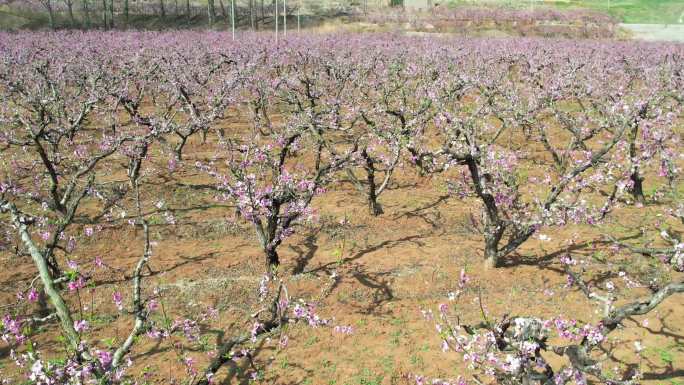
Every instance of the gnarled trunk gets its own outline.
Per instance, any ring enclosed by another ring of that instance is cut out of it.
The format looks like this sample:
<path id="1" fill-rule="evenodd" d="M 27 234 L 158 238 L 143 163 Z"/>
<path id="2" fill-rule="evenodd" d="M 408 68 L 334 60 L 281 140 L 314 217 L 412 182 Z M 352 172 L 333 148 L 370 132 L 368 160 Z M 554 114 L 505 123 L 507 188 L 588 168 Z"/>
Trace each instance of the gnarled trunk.
<path id="1" fill-rule="evenodd" d="M 636 164 L 632 168 L 632 173 L 630 179 L 633 185 L 631 190 L 633 197 L 635 201 L 641 204 L 645 203 L 645 198 L 643 190 L 643 184 L 644 178 L 640 174 L 639 168 Z"/>
<path id="2" fill-rule="evenodd" d="M 51 274 L 48 262 L 32 239 L 27 226 L 18 212 L 15 207 L 10 204 L 4 204 L 1 209 L 7 209 L 10 213 L 12 220 L 19 232 L 22 242 L 27 248 L 39 273 L 39 276 L 43 285 L 45 293 L 54 307 L 61 324 L 62 331 L 70 348 L 77 352 L 80 341 L 80 338 L 74 327 L 74 323 L 71 312 L 54 284 L 54 276 Z"/>
<path id="3" fill-rule="evenodd" d="M 632 187 L 631 192 L 634 200 L 642 205 L 645 201 L 643 190 L 643 182 L 644 178 L 640 175 L 640 171 L 637 159 L 638 155 L 637 147 L 637 143 L 636 143 L 639 131 L 639 123 L 636 119 L 632 124 L 631 129 L 629 132 L 629 150 L 631 163 L 632 165 L 630 179 L 632 182 Z M 640 113 L 644 115 L 644 112 Z"/>
<path id="4" fill-rule="evenodd" d="M 366 161 L 366 166 L 365 168 L 367 173 L 368 193 L 367 193 L 370 215 L 377 216 L 383 213 L 383 211 L 381 207 L 377 201 L 377 188 L 375 180 L 375 166 L 373 161 L 364 148 L 362 155 Z"/>
<path id="5" fill-rule="evenodd" d="M 496 229 L 497 228 L 490 228 L 489 226 L 485 226 L 484 233 L 485 246 L 484 255 L 484 264 L 485 268 L 494 268 L 499 267 L 499 252 L 498 248 L 501 237 Z"/>
<path id="6" fill-rule="evenodd" d="M 264 253 L 265 258 L 266 272 L 267 276 L 274 276 L 280 263 L 279 256 L 277 252 L 277 248 L 280 244 L 281 241 L 276 240 L 276 232 L 277 222 L 273 219 L 269 219 L 266 224 L 260 220 L 257 220 L 253 222 L 257 237 Z M 278 212 L 277 207 L 275 212 Z"/>
<path id="7" fill-rule="evenodd" d="M 175 155 L 177 161 L 182 161 L 182 153 L 185 146 L 187 142 L 188 136 L 184 136 L 179 134 L 178 135 L 180 139 L 179 143 L 174 147 L 174 151 Z"/>
<path id="8" fill-rule="evenodd" d="M 207 3 L 208 11 L 208 15 L 209 25 L 212 26 L 214 25 L 216 15 L 215 11 L 214 0 L 208 0 Z"/>
<path id="9" fill-rule="evenodd" d="M 381 204 L 379 204 L 375 198 L 369 195 L 369 210 L 370 214 L 374 216 L 378 216 L 384 214 L 384 210 L 382 208 Z"/>
<path id="10" fill-rule="evenodd" d="M 469 170 L 475 191 L 478 196 L 482 201 L 484 206 L 483 211 L 485 250 L 484 249 L 485 268 L 499 267 L 499 243 L 503 235 L 505 227 L 499 217 L 499 212 L 494 197 L 486 190 L 486 184 L 489 182 L 490 176 L 486 174 L 481 175 L 477 160 L 469 155 L 465 160 Z"/>
<path id="11" fill-rule="evenodd" d="M 266 257 L 267 265 L 267 269 L 269 273 L 271 273 L 275 272 L 280 263 L 279 256 L 275 248 L 271 248 L 269 247 L 264 250 Z"/>

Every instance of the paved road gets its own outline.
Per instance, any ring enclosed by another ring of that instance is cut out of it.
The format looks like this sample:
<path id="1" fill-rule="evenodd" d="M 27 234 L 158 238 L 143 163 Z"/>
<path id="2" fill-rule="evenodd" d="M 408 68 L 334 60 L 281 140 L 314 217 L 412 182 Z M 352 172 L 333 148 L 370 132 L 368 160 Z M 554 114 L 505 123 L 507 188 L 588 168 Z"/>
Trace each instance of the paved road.
<path id="1" fill-rule="evenodd" d="M 652 41 L 673 41 L 684 42 L 684 24 L 672 24 L 668 25 L 664 24 L 620 24 L 621 27 L 630 31 L 636 39 Z"/>

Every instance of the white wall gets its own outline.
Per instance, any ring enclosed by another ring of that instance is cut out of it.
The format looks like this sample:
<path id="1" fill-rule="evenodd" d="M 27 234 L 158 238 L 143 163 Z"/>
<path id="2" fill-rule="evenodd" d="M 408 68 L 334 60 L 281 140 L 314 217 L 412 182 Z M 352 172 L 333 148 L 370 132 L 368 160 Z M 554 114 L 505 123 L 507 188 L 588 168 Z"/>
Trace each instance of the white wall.
<path id="1" fill-rule="evenodd" d="M 432 2 L 429 0 L 404 0 L 404 7 L 408 9 L 426 9 L 430 7 Z"/>

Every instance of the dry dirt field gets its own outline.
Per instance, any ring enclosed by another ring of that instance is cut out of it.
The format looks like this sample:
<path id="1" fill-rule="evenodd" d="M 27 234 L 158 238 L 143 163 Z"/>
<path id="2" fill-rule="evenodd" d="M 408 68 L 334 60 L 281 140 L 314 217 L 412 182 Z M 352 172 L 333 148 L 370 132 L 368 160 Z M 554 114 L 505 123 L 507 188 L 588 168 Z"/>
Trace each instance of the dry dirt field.
<path id="1" fill-rule="evenodd" d="M 602 285 L 619 271 L 648 271 L 648 262 L 638 258 L 613 255 L 604 233 L 632 239 L 635 223 L 648 221 L 643 212 L 657 212 L 658 204 L 648 203 L 646 209 L 622 208 L 612 214 L 605 224 L 597 226 L 569 226 L 561 230 L 542 230 L 549 239 L 531 239 L 499 269 L 484 269 L 482 261 L 482 238 L 470 220 L 479 213 L 477 200 L 457 200 L 447 195 L 442 176 L 423 177 L 409 167 L 400 169 L 389 191 L 381 197 L 385 215 L 370 217 L 363 197 L 341 176 L 324 197 L 313 202 L 318 220 L 300 228 L 279 250 L 283 261 L 279 272 L 292 296 L 315 304 L 318 315 L 334 319 L 334 324 L 352 326 L 352 334 L 339 333 L 330 327 L 311 328 L 297 323 L 257 343 L 252 364 L 243 359 L 219 372 L 222 383 L 362 385 L 415 384 L 414 374 L 446 379 L 469 374 L 456 354 L 443 354 L 432 322 L 426 321 L 421 312 L 449 302 L 447 294 L 457 290 L 457 278 L 462 268 L 472 277 L 471 294 L 478 291 L 485 312 L 494 319 L 505 314 L 547 316 L 562 314 L 588 323 L 600 319 L 595 307 L 575 288 L 568 288 L 558 257 L 569 252 L 575 259 L 602 259 L 611 255 L 607 270 L 594 272 L 592 283 Z M 176 218 L 176 224 L 164 223 L 160 209 L 157 222 L 151 222 L 152 239 L 156 241 L 148 287 L 159 288 L 162 310 L 152 319 L 195 317 L 210 306 L 219 311 L 218 321 L 210 318 L 200 324 L 204 337 L 195 344 L 180 343 L 180 336 L 158 343 L 145 338 L 133 349 L 134 373 L 145 373 L 146 384 L 180 384 L 187 375 L 179 361 L 181 355 L 190 355 L 203 364 L 216 344 L 251 327 L 244 320 L 257 307 L 256 294 L 263 271 L 263 259 L 250 226 L 234 218 L 233 209 L 217 202 L 207 184 L 212 182 L 191 165 L 212 155 L 196 136 L 185 152 L 187 159 L 176 172 L 154 181 L 145 201 L 163 201 Z M 675 385 L 684 383 L 684 310 L 681 297 L 672 296 L 647 316 L 628 320 L 629 331 L 612 333 L 605 352 L 606 366 L 622 374 L 639 366 L 644 372 L 644 384 Z M 77 262 L 93 267 L 93 256 L 100 255 L 108 268 L 96 269 L 91 284 L 99 288 L 95 297 L 84 291 L 81 298 L 67 297 L 71 301 L 82 301 L 87 309 L 98 308 L 98 315 L 90 324 L 103 347 L 113 338 L 122 338 L 130 326 L 130 317 L 120 317 L 107 293 L 128 290 L 128 275 L 142 250 L 142 235 L 123 225 L 105 229 L 97 235 L 98 241 L 80 249 Z M 0 262 L 1 303 L 12 303 L 16 292 L 34 278 L 34 268 L 29 258 L 17 260 L 4 254 Z M 464 321 L 477 322 L 482 315 L 478 303 L 467 301 L 456 306 Z M 45 346 L 59 333 L 57 324 L 49 324 L 36 339 Z M 0 350 L 0 365 L 6 376 L 16 372 L 6 350 Z M 634 343 L 639 340 L 645 348 L 641 360 L 635 362 Z M 286 347 L 281 346 L 281 334 L 290 337 Z M 570 244 L 576 234 L 581 242 Z M 673 280 L 683 275 L 673 272 Z"/>

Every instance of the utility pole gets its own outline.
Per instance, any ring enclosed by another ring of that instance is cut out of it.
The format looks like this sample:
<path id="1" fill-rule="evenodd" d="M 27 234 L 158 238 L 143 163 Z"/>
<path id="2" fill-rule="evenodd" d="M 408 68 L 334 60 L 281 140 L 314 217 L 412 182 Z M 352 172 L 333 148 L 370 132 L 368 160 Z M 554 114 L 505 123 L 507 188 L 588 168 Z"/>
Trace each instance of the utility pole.
<path id="1" fill-rule="evenodd" d="M 234 4 L 235 0 L 231 0 L 231 15 L 232 33 L 232 38 L 234 42 L 235 40 L 235 6 Z"/>

